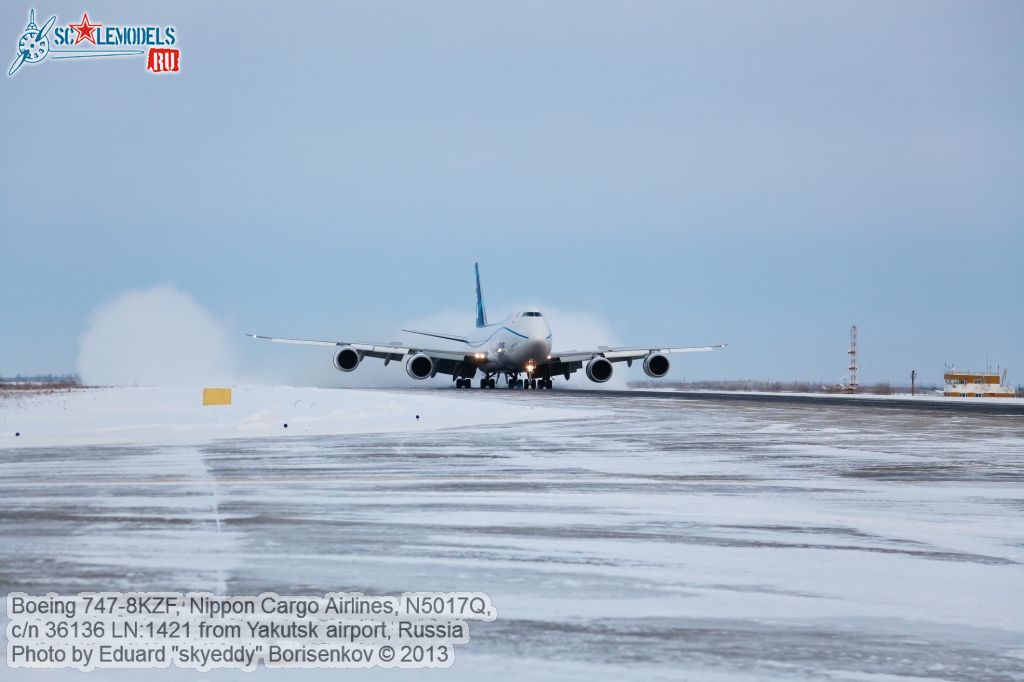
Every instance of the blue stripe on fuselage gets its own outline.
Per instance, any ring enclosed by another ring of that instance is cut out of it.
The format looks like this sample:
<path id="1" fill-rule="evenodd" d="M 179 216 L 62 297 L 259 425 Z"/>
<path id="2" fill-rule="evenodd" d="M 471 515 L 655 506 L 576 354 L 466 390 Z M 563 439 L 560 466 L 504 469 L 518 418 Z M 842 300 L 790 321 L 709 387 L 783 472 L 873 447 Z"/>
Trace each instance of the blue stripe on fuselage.
<path id="1" fill-rule="evenodd" d="M 524 339 L 528 339 L 529 337 L 505 326 L 498 329 L 485 339 L 478 343 L 466 342 L 470 347 L 479 347 L 485 344 L 492 339 L 495 335 L 504 330 Z"/>

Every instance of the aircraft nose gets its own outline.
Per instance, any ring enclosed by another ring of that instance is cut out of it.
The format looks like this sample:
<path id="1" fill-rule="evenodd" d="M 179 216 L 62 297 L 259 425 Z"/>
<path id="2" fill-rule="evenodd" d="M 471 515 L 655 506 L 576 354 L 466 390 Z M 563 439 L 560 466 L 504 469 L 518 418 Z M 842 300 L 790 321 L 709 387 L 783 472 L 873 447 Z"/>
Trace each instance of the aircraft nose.
<path id="1" fill-rule="evenodd" d="M 546 323 L 538 326 L 531 335 L 531 340 L 537 342 L 538 354 L 538 360 L 546 359 L 551 350 L 551 342 L 550 344 L 551 334 L 550 329 Z"/>
<path id="2" fill-rule="evenodd" d="M 528 358 L 537 362 L 541 362 L 547 359 L 550 349 L 546 335 L 540 334 L 531 334 L 529 339 L 523 343 Z"/>

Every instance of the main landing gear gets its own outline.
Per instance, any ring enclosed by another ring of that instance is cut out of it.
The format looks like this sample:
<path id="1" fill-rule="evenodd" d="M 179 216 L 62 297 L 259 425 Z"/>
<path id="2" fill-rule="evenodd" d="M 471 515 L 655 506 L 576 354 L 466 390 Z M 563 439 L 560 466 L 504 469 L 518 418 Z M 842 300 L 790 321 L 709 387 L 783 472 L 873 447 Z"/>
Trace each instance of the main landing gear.
<path id="1" fill-rule="evenodd" d="M 492 376 L 488 375 L 480 379 L 479 386 L 481 388 L 490 388 L 492 389 L 496 387 L 496 380 Z M 455 388 L 472 388 L 472 380 L 468 378 L 456 378 L 455 383 Z"/>
<path id="2" fill-rule="evenodd" d="M 514 373 L 506 373 L 507 387 L 511 389 L 519 388 L 526 389 L 553 389 L 553 381 L 549 378 L 534 378 L 528 377 L 524 379 L 519 378 L 519 375 Z"/>
<path id="3" fill-rule="evenodd" d="M 553 383 L 552 379 L 544 377 L 535 378 L 528 375 L 521 378 L 520 373 L 506 372 L 505 375 L 507 387 L 511 389 L 553 389 Z M 496 387 L 497 380 L 495 375 L 487 374 L 479 380 L 479 387 L 483 389 L 492 389 Z M 472 388 L 472 380 L 469 378 L 455 378 L 455 388 Z"/>

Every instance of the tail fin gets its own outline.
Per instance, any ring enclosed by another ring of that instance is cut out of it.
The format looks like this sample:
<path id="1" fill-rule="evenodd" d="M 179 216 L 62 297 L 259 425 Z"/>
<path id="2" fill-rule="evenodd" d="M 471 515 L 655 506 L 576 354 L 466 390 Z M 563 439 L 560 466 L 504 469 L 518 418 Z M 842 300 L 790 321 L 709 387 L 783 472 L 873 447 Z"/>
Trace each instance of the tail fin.
<path id="1" fill-rule="evenodd" d="M 474 263 L 476 278 L 476 324 L 477 328 L 486 326 L 487 324 L 486 314 L 483 301 L 481 289 L 479 267 L 479 263 Z"/>

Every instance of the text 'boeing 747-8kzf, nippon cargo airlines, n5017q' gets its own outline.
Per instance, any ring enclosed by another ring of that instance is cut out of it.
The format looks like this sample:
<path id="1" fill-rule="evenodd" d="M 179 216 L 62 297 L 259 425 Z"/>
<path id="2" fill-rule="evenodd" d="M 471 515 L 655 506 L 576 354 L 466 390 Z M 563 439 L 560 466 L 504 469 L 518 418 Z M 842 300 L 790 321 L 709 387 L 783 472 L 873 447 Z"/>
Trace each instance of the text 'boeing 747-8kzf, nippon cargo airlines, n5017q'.
<path id="1" fill-rule="evenodd" d="M 248 334 L 251 338 L 283 343 L 338 347 L 334 357 L 334 368 L 344 372 L 354 371 L 365 357 L 384 359 L 385 364 L 406 358 L 406 371 L 412 379 L 423 380 L 439 374 L 450 375 L 458 388 L 469 388 L 478 371 L 482 376 L 478 384 L 482 388 L 495 388 L 498 375 L 504 375 L 508 388 L 553 388 L 552 377 L 562 375 L 567 381 L 576 370 L 584 369 L 588 378 L 595 383 L 604 383 L 612 377 L 614 362 L 642 360 L 644 372 L 651 378 L 663 378 L 669 370 L 668 354 L 711 351 L 727 344 L 687 347 L 622 348 L 599 347 L 593 350 L 552 351 L 552 333 L 546 320 L 536 307 L 528 307 L 512 314 L 498 324 L 488 324 L 481 293 L 478 263 L 476 268 L 476 325 L 469 335 L 464 336 L 409 330 L 404 331 L 465 344 L 466 350 L 441 350 L 395 344 L 380 344 L 283 338 Z"/>

